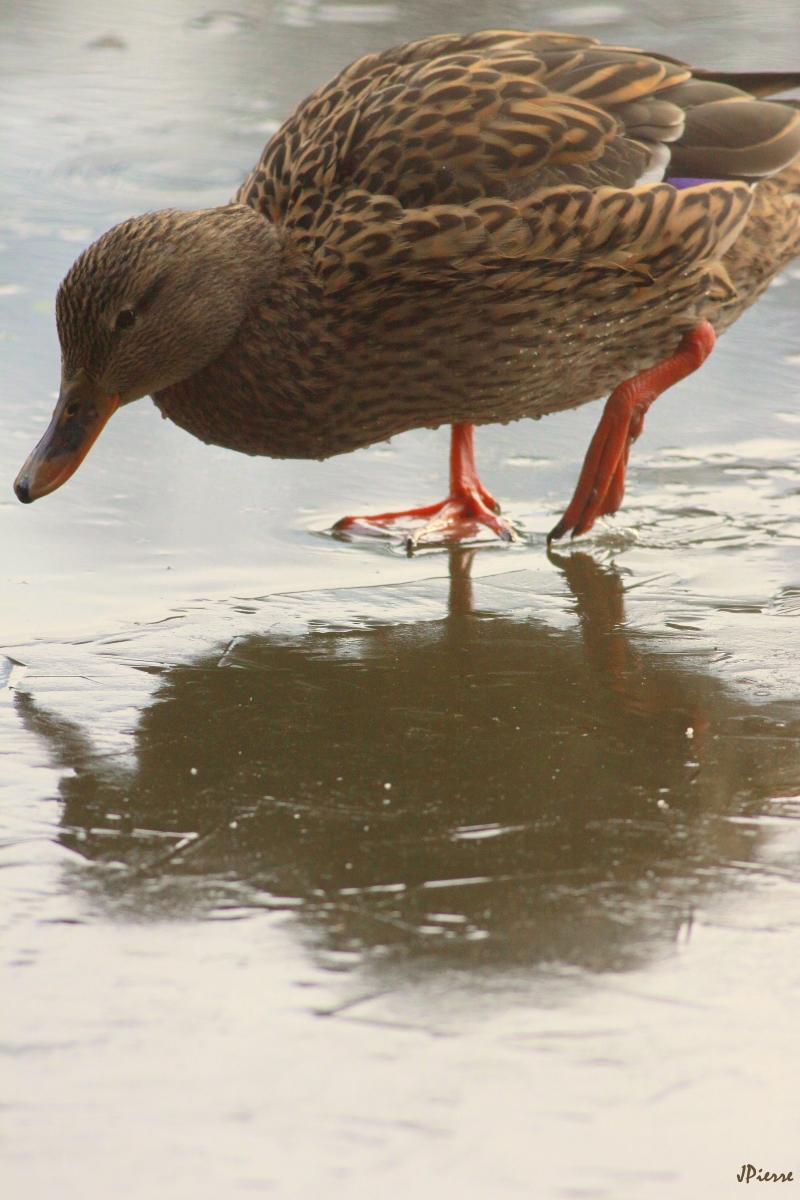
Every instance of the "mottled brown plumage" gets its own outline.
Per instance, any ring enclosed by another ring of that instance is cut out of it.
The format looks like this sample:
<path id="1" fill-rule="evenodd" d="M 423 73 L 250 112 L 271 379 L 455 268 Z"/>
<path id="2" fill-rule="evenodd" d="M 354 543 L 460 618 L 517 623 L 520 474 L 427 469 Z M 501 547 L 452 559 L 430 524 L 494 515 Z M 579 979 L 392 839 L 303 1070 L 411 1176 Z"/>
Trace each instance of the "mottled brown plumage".
<path id="1" fill-rule="evenodd" d="M 368 445 L 414 427 L 534 418 L 595 399 L 674 352 L 685 334 L 707 318 L 718 331 L 728 327 L 800 248 L 800 114 L 794 106 L 752 98 L 800 83 L 800 75 L 737 76 L 695 71 L 664 56 L 600 45 L 591 38 L 549 33 L 488 32 L 430 38 L 358 60 L 301 103 L 270 143 L 229 207 L 199 214 L 155 213 L 110 231 L 82 256 L 62 284 L 58 309 L 67 387 L 80 370 L 123 402 L 151 392 L 162 413 L 203 440 L 251 454 L 319 459 Z M 175 343 L 154 356 L 146 321 L 168 333 L 174 313 Z M 713 180 L 680 190 L 660 181 L 665 174 Z M 136 326 L 128 332 L 115 323 L 121 310 L 134 312 Z M 226 322 L 212 319 L 219 295 Z M 160 301 L 164 286 L 175 297 L 169 308 Z M 124 356 L 124 390 L 114 374 Z"/>

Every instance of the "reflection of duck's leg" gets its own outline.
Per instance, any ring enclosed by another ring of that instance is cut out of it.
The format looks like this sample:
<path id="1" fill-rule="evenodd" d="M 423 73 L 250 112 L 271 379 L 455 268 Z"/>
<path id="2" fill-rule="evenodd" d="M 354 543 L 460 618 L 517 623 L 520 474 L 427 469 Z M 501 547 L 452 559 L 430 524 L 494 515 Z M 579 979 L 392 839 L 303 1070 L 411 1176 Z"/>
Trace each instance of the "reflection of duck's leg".
<path id="1" fill-rule="evenodd" d="M 691 740 L 708 727 L 709 722 L 697 695 L 688 706 L 685 688 L 675 671 L 655 669 L 654 659 L 643 659 L 637 652 L 628 632 L 625 610 L 623 581 L 614 567 L 602 567 L 587 553 L 556 554 L 551 550 L 547 556 L 563 573 L 576 601 L 576 609 L 581 625 L 587 659 L 591 668 L 604 676 L 608 686 L 620 696 L 627 710 L 643 716 L 671 712 L 684 718 Z M 699 744 L 695 741 L 695 753 Z"/>
<path id="2" fill-rule="evenodd" d="M 551 550 L 547 553 L 550 559 L 564 574 L 566 581 L 576 600 L 576 610 L 581 624 L 588 661 L 592 667 L 620 680 L 629 672 L 633 654 L 625 629 L 624 591 L 620 575 L 615 569 L 601 567 L 588 553 L 557 554 Z"/>
<path id="3" fill-rule="evenodd" d="M 704 320 L 693 330 L 686 334 L 677 352 L 648 370 L 642 372 L 616 387 L 607 401 L 601 420 L 589 446 L 574 495 L 562 518 L 548 535 L 548 541 L 557 540 L 571 529 L 573 537 L 590 530 L 598 516 L 615 514 L 623 501 L 626 470 L 631 443 L 642 433 L 645 414 L 654 400 L 665 390 L 700 367 L 715 345 L 715 335 L 710 323 Z"/>
<path id="4" fill-rule="evenodd" d="M 450 550 L 449 563 L 450 588 L 449 593 L 448 612 L 451 617 L 470 614 L 474 612 L 474 605 L 471 572 L 472 563 L 477 552 L 475 548 L 454 547 Z"/>
<path id="5" fill-rule="evenodd" d="M 452 542 L 473 538 L 481 525 L 486 526 L 507 542 L 520 540 L 511 525 L 499 515 L 499 505 L 482 485 L 478 475 L 474 457 L 474 426 L 470 424 L 453 424 L 451 435 L 450 466 L 450 492 L 445 500 L 428 506 L 378 514 L 344 517 L 333 526 L 334 531 L 341 532 L 360 524 L 386 527 L 403 520 L 426 520 L 426 524 L 407 537 L 406 544 L 410 554 L 418 546 L 426 542 Z"/>

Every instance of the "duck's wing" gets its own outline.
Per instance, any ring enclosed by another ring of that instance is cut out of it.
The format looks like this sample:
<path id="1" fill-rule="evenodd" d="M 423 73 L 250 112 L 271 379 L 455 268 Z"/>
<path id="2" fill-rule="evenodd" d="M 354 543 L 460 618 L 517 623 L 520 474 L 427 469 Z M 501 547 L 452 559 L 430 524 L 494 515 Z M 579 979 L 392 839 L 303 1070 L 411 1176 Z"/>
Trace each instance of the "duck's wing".
<path id="1" fill-rule="evenodd" d="M 573 185 L 547 188 L 516 202 L 491 197 L 462 206 L 435 205 L 413 211 L 365 192 L 351 192 L 336 206 L 314 255 L 318 278 L 327 291 L 339 291 L 371 280 L 397 296 L 409 286 L 435 286 L 471 273 L 486 285 L 512 291 L 546 264 L 562 264 L 562 273 L 577 273 L 597 283 L 601 276 L 626 274 L 642 284 L 720 259 L 742 230 L 753 198 L 747 184 L 728 182 L 707 184 L 680 191 L 667 184 L 647 185 L 626 190 L 603 187 L 588 189 Z M 720 263 L 713 270 L 729 299 L 734 293 Z"/>
<path id="2" fill-rule="evenodd" d="M 623 127 L 616 117 L 592 99 L 595 87 L 580 65 L 597 75 L 597 67 L 585 57 L 593 53 L 593 39 L 561 35 L 494 32 L 460 38 L 452 36 L 429 39 L 359 60 L 302 103 L 268 145 L 259 164 L 236 198 L 258 207 L 274 221 L 309 228 L 325 218 L 319 211 L 351 187 L 396 197 L 406 209 L 437 203 L 463 203 L 489 195 L 505 195 L 513 187 L 535 187 L 542 168 L 593 163 L 591 182 L 633 185 L 650 163 L 653 149 L 620 136 Z M 616 52 L 613 81 L 603 78 L 603 96 L 619 103 L 656 89 L 662 82 L 689 79 L 689 70 L 630 52 Z M 681 113 L 670 110 L 673 121 L 680 121 Z M 551 75 L 557 81 L 552 89 L 546 81 Z"/>
<path id="3" fill-rule="evenodd" d="M 302 103 L 268 145 L 260 163 L 236 195 L 275 221 L 309 229 L 325 220 L 327 207 L 351 187 L 393 196 L 407 209 L 438 203 L 462 204 L 489 195 L 511 196 L 558 183 L 627 187 L 661 175 L 672 157 L 669 174 L 705 178 L 758 178 L 780 168 L 800 152 L 800 113 L 786 106 L 753 101 L 753 96 L 800 84 L 800 74 L 738 75 L 697 71 L 666 57 L 600 45 L 593 39 L 571 35 L 493 31 L 461 37 L 453 35 L 426 39 L 358 60 Z"/>
<path id="4" fill-rule="evenodd" d="M 723 252 L 741 228 L 750 200 L 746 183 L 717 183 L 682 194 L 647 181 L 667 173 L 701 180 L 752 180 L 776 170 L 800 154 L 800 112 L 790 106 L 759 101 L 730 81 L 693 77 L 691 68 L 671 60 L 568 35 L 492 31 L 463 37 L 431 38 L 358 61 L 302 103 L 266 149 L 262 161 L 237 195 L 308 243 L 327 286 L 427 264 L 429 270 L 470 262 L 476 269 L 500 257 L 544 257 L 612 264 L 653 276 Z"/>

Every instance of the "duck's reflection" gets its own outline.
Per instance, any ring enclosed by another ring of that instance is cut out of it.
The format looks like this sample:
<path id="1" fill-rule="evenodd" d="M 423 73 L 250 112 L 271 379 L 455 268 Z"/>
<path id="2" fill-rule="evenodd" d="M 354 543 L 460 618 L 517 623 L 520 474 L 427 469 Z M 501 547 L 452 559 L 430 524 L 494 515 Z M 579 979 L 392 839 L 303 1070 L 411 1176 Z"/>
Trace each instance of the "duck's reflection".
<path id="1" fill-rule="evenodd" d="M 627 634 L 621 578 L 580 552 L 555 558 L 574 595 L 581 631 L 561 633 L 536 622 L 474 611 L 467 551 L 453 556 L 450 613 L 443 621 L 310 634 L 293 641 L 254 635 L 195 665 L 170 668 L 138 727 L 136 774 L 115 776 L 70 731 L 29 706 L 28 719 L 77 771 L 65 784 L 64 839 L 90 857 L 119 860 L 135 870 L 100 873 L 96 886 L 102 903 L 141 906 L 155 893 L 166 911 L 182 877 L 182 904 L 194 886 L 202 908 L 212 880 L 247 904 L 265 893 L 303 899 L 311 922 L 335 943 L 488 954 L 512 961 L 561 961 L 599 968 L 627 966 L 674 938 L 700 889 L 722 885 L 730 865 L 757 852 L 751 828 L 726 819 L 733 814 L 758 814 L 769 797 L 796 789 L 800 778 L 798 707 L 752 708 L 694 665 Z M 157 834 L 197 834 L 175 842 Z"/>

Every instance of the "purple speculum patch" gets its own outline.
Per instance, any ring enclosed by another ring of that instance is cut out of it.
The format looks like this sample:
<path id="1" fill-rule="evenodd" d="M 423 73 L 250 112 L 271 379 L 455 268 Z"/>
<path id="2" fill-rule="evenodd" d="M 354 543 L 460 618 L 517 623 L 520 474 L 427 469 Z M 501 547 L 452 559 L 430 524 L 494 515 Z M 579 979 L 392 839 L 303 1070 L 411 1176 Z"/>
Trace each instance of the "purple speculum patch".
<path id="1" fill-rule="evenodd" d="M 677 189 L 682 189 L 718 181 L 714 179 L 702 178 L 677 177 L 667 177 L 664 181 Z"/>

